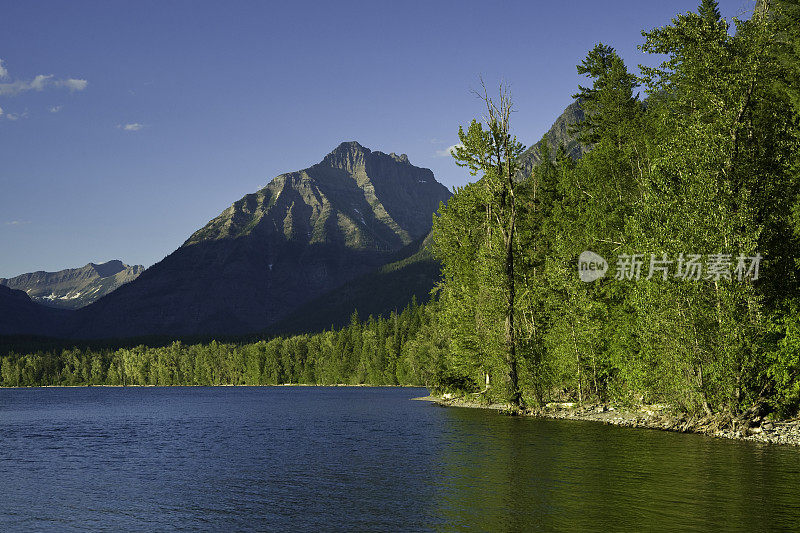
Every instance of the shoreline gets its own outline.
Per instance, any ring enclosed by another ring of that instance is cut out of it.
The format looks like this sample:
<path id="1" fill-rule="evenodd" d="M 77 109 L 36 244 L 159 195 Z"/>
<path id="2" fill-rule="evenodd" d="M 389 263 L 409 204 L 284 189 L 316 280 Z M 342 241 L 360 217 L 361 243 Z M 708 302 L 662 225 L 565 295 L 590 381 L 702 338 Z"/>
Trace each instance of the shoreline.
<path id="1" fill-rule="evenodd" d="M 777 445 L 800 446 L 800 418 L 777 420 L 754 418 L 750 420 L 738 419 L 724 421 L 720 417 L 706 416 L 691 416 L 684 413 L 675 413 L 665 404 L 644 405 L 634 409 L 621 407 L 606 403 L 578 404 L 573 402 L 549 403 L 540 408 L 527 408 L 520 412 L 511 412 L 511 404 L 491 403 L 446 394 L 441 396 L 429 395 L 410 399 L 414 401 L 426 401 L 442 407 L 453 407 L 490 410 L 526 417 L 557 420 L 577 420 L 624 427 L 706 435 L 710 437 Z M 156 388 L 238 387 L 265 388 L 271 387 L 362 388 L 425 388 L 424 386 L 404 385 L 334 384 L 324 385 L 286 383 L 266 385 L 234 385 L 230 384 L 216 385 L 76 385 L 4 386 L 0 389 L 108 388 Z"/>
<path id="2" fill-rule="evenodd" d="M 211 388 L 222 387 L 249 387 L 253 388 L 282 387 L 318 387 L 341 388 L 346 387 L 359 388 L 427 388 L 422 385 L 382 385 L 360 384 L 328 384 L 284 383 L 280 384 L 252 385 L 248 384 L 237 385 L 233 384 L 205 385 L 140 385 L 136 384 L 122 385 L 111 385 L 107 384 L 89 385 L 85 384 L 79 385 L 46 385 L 24 386 L 0 386 L 0 390 L 5 389 L 35 389 L 58 388 L 190 388 L 207 387 Z"/>
<path id="3" fill-rule="evenodd" d="M 768 444 L 800 446 L 800 418 L 784 420 L 771 420 L 755 418 L 750 420 L 733 420 L 725 423 L 718 417 L 707 417 L 690 416 L 683 413 L 674 413 L 664 404 L 644 405 L 636 409 L 623 408 L 610 404 L 590 404 L 578 405 L 574 403 L 548 403 L 544 407 L 524 410 L 516 415 L 537 418 L 563 420 L 578 420 L 625 427 L 700 434 L 712 437 Z M 413 400 L 428 401 L 442 407 L 453 407 L 487 409 L 503 412 L 510 412 L 510 404 L 493 404 L 457 397 L 444 395 L 415 398 Z"/>

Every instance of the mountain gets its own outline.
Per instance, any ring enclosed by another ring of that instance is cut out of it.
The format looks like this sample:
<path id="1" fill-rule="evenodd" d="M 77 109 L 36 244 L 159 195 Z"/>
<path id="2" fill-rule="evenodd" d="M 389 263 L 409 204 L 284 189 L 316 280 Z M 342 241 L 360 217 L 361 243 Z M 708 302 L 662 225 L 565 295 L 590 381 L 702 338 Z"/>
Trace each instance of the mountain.
<path id="1" fill-rule="evenodd" d="M 0 284 L 10 288 L 24 291 L 33 301 L 50 307 L 69 309 L 77 309 L 85 306 L 110 293 L 122 285 L 135 279 L 144 269 L 142 265 L 130 266 L 118 260 L 113 260 L 102 264 L 90 263 L 83 267 L 52 272 L 39 271 L 20 275 L 9 279 L 0 278 Z"/>
<path id="2" fill-rule="evenodd" d="M 589 151 L 590 147 L 584 145 L 579 142 L 576 135 L 572 130 L 573 126 L 584 120 L 584 112 L 577 101 L 569 105 L 555 121 L 547 133 L 547 139 L 551 157 L 555 157 L 559 145 L 563 144 L 568 155 L 577 160 Z M 531 175 L 532 169 L 542 161 L 541 151 L 544 138 L 528 148 L 520 157 L 520 169 L 517 174 L 517 179 L 521 180 Z"/>
<path id="3" fill-rule="evenodd" d="M 124 337 L 151 335 L 233 335 L 262 331 L 308 301 L 359 276 L 375 270 L 392 259 L 395 253 L 429 232 L 434 211 L 451 193 L 434 179 L 432 171 L 412 165 L 406 156 L 372 151 L 355 142 L 342 143 L 317 164 L 303 170 L 280 175 L 259 191 L 242 198 L 189 237 L 180 248 L 127 284 L 77 312 L 70 336 L 79 338 Z"/>
<path id="4" fill-rule="evenodd" d="M 358 311 L 359 317 L 363 320 L 370 316 L 387 316 L 393 310 L 400 312 L 414 297 L 420 303 L 427 302 L 436 283 L 440 278 L 440 264 L 431 253 L 432 238 L 430 232 L 426 237 L 418 240 L 399 251 L 393 260 L 374 271 L 360 276 L 304 304 L 269 328 L 268 332 L 282 335 L 320 331 L 333 327 L 334 329 L 347 325 L 354 310 Z"/>
<path id="5" fill-rule="evenodd" d="M 61 327 L 64 321 L 68 319 L 72 312 L 44 306 L 36 303 L 23 291 L 0 285 L 0 335 L 57 335 L 62 333 Z"/>

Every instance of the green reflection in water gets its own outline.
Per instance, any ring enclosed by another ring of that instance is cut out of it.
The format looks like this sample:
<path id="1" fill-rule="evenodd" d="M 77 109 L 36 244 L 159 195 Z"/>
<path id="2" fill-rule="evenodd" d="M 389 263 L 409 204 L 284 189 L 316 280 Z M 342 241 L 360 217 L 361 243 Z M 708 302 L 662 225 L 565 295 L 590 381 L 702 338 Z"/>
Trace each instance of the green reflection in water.
<path id="1" fill-rule="evenodd" d="M 507 417 L 490 411 L 450 408 L 447 413 L 437 466 L 433 515 L 437 517 L 437 530 L 503 531 L 621 531 L 670 530 L 693 531 L 724 530 L 800 530 L 800 449 L 714 439 L 702 436 L 608 426 L 586 422 L 541 420 Z"/>

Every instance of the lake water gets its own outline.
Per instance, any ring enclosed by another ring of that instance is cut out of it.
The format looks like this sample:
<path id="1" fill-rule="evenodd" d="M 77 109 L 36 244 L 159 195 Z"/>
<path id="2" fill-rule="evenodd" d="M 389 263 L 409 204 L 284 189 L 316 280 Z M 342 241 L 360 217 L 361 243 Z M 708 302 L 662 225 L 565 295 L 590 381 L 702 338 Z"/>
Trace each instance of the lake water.
<path id="1" fill-rule="evenodd" d="M 205 530 L 408 531 L 423 530 L 518 531 L 631 530 L 800 530 L 800 449 L 711 439 L 702 436 L 620 428 L 585 422 L 539 420 L 508 417 L 484 410 L 445 408 L 409 399 L 427 394 L 424 389 L 279 387 L 275 388 L 138 388 L 0 389 L 0 530 Z"/>

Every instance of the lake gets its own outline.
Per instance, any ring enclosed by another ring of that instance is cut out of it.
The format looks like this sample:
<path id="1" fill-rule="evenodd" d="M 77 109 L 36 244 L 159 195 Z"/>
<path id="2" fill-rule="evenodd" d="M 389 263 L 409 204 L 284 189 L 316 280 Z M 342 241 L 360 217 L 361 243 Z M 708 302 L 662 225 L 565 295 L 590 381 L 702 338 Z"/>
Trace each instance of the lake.
<path id="1" fill-rule="evenodd" d="M 438 531 L 543 531 L 676 529 L 685 530 L 800 530 L 800 449 L 581 422 L 508 417 L 486 410 L 441 407 L 409 399 L 428 394 L 424 389 L 345 387 L 260 387 L 177 388 L 66 388 L 0 389 L 0 530 L 104 531 L 185 530 Z"/>

